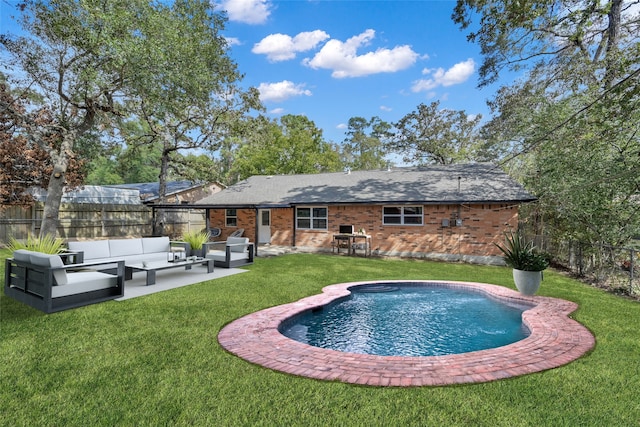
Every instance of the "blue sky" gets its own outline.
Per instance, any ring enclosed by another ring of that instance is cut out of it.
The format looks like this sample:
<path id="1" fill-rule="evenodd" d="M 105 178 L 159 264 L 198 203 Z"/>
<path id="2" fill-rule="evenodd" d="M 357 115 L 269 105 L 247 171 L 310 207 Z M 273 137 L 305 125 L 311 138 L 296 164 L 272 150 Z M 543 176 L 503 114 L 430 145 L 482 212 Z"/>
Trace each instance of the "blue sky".
<path id="1" fill-rule="evenodd" d="M 450 20 L 455 1 L 416 0 L 412 1 L 354 0 L 215 0 L 218 7 L 227 11 L 229 21 L 223 34 L 229 40 L 231 56 L 245 76 L 241 85 L 258 87 L 269 117 L 277 118 L 285 114 L 305 115 L 321 128 L 326 141 L 343 142 L 349 118 L 358 116 L 367 119 L 376 116 L 393 123 L 416 109 L 419 104 L 440 101 L 442 108 L 466 111 L 470 115 L 482 114 L 484 118 L 488 117 L 487 99 L 492 97 L 496 87 L 477 89 L 477 72 L 482 59 L 477 45 L 467 42 L 466 35 Z M 13 25 L 10 17 L 14 12 L 15 0 L 0 0 L 0 32 L 4 32 Z"/>
<path id="2" fill-rule="evenodd" d="M 224 33 L 231 45 L 231 56 L 245 75 L 243 84 L 258 87 L 269 116 L 275 118 L 284 114 L 302 114 L 314 121 L 328 141 L 342 142 L 349 118 L 359 116 L 368 119 L 375 116 L 392 123 L 416 109 L 419 104 L 440 101 L 442 108 L 466 111 L 470 115 L 482 114 L 484 118 L 488 117 L 487 99 L 492 97 L 496 87 L 477 89 L 477 72 L 482 60 L 478 46 L 470 43 L 450 18 L 456 2 L 423 0 L 406 1 L 302 0 L 277 1 L 253 0 L 222 0 L 217 4 L 228 12 L 229 22 Z"/>

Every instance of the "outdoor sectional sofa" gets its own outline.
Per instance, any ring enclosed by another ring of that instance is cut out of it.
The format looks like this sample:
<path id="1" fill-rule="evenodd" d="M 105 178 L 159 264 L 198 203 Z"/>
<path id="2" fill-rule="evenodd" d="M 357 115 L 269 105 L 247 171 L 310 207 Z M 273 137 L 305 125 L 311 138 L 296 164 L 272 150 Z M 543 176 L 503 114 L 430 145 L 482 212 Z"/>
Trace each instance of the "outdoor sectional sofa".
<path id="1" fill-rule="evenodd" d="M 104 266 L 105 262 L 94 262 L 78 264 L 65 265 L 60 256 L 25 250 L 18 250 L 13 253 L 13 258 L 6 259 L 5 272 L 5 295 L 46 313 L 51 313 L 122 297 L 124 293 L 124 261 L 117 261 L 115 265 L 114 274 L 95 271 Z M 113 265 L 113 260 L 108 262 Z"/>
<path id="2" fill-rule="evenodd" d="M 213 259 L 215 267 L 229 268 L 252 264 L 254 260 L 254 244 L 249 242 L 249 238 L 239 237 L 228 237 L 226 241 L 210 242 L 204 244 L 204 253 L 206 258 Z"/>
<path id="3" fill-rule="evenodd" d="M 126 239 L 118 239 L 87 241 L 72 241 L 68 242 L 68 248 L 70 252 L 81 254 L 80 258 L 85 262 L 89 261 L 94 262 L 102 262 L 123 260 L 127 263 L 133 263 L 145 261 L 167 261 L 167 256 L 168 252 L 172 251 L 172 245 L 180 246 L 182 250 L 189 250 L 188 244 L 184 242 L 170 242 L 169 237 L 163 236 L 161 237 L 150 237 Z"/>

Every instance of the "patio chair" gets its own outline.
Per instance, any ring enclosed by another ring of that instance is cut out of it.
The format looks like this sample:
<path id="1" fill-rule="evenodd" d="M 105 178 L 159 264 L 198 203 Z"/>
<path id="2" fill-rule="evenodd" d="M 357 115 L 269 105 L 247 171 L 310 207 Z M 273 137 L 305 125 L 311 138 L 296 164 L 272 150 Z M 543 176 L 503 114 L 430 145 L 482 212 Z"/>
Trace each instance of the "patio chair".
<path id="1" fill-rule="evenodd" d="M 219 237 L 221 234 L 221 229 L 217 227 L 212 227 L 214 228 L 209 228 L 210 238 L 210 240 Z"/>
<path id="2" fill-rule="evenodd" d="M 249 238 L 235 237 L 229 236 L 226 241 L 214 242 L 208 242 L 203 245 L 205 257 L 209 259 L 213 259 L 215 267 L 232 268 L 244 265 L 252 264 L 254 259 L 254 244 L 249 242 Z"/>

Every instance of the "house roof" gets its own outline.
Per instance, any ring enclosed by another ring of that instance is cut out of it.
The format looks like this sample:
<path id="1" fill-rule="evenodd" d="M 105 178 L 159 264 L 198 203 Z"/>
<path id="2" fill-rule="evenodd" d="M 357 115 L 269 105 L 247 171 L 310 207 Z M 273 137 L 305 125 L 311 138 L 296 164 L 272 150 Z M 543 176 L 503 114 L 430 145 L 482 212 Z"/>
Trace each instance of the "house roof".
<path id="1" fill-rule="evenodd" d="M 524 202 L 536 200 L 533 196 L 495 165 L 484 163 L 457 165 L 438 165 L 410 168 L 395 168 L 391 170 L 361 171 L 299 175 L 253 176 L 195 203 L 209 207 L 240 207 L 244 206 L 263 207 L 284 207 L 296 205 L 331 204 L 398 204 L 417 203 L 428 204 Z"/>
<path id="2" fill-rule="evenodd" d="M 84 186 L 70 189 L 65 187 L 61 201 L 63 203 L 82 203 L 105 204 L 126 204 L 137 205 L 141 204 L 140 193 L 137 189 L 129 189 L 111 188 L 103 186 L 85 185 Z M 47 193 L 46 189 L 38 188 L 35 187 L 29 190 L 36 200 L 44 202 L 47 200 Z"/>
<path id="3" fill-rule="evenodd" d="M 146 183 L 115 184 L 106 186 L 106 187 L 128 189 L 134 189 L 139 191 L 140 195 L 145 202 L 148 202 L 159 198 L 159 182 L 150 182 Z M 202 186 L 204 183 L 195 183 L 191 181 L 169 181 L 165 183 L 167 187 L 166 194 L 168 196 Z"/>

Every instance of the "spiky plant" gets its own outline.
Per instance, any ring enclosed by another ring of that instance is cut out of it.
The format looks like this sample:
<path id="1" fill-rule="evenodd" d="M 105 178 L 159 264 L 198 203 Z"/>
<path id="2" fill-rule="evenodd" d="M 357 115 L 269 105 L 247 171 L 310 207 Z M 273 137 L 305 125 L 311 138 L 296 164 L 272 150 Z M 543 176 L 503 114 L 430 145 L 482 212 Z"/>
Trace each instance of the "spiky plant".
<path id="1" fill-rule="evenodd" d="M 549 263 L 548 257 L 544 254 L 539 252 L 532 241 L 528 241 L 518 232 L 511 231 L 505 234 L 505 242 L 504 246 L 496 245 L 504 255 L 503 259 L 508 266 L 518 270 L 527 271 L 543 271 L 548 267 Z"/>
<path id="2" fill-rule="evenodd" d="M 204 244 L 209 240 L 210 236 L 209 231 L 191 231 L 184 234 L 181 239 L 182 240 L 190 244 L 191 248 L 195 250 L 200 250 Z"/>
<path id="3" fill-rule="evenodd" d="M 29 234 L 26 241 L 20 241 L 12 237 L 10 238 L 8 248 L 9 250 L 14 251 L 20 249 L 24 249 L 49 254 L 58 254 L 65 251 L 65 244 L 63 239 L 47 235 L 39 237 L 35 237 Z"/>

